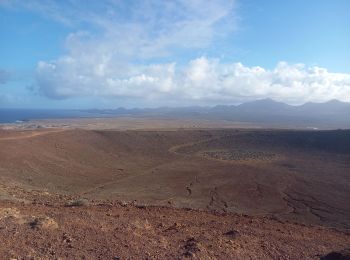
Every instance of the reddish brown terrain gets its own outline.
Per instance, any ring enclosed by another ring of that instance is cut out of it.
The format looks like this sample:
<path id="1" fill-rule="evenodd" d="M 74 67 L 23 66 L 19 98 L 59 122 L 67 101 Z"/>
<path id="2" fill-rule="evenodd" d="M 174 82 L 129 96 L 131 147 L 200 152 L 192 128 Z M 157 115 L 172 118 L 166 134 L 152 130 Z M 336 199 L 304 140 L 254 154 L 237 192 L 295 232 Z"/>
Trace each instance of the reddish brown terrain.
<path id="1" fill-rule="evenodd" d="M 111 130 L 57 129 L 1 130 L 0 138 L 0 238 L 2 242 L 0 253 L 6 259 L 96 259 L 155 258 L 160 259 L 190 257 L 206 259 L 318 259 L 334 251 L 345 256 L 350 246 L 350 131 L 319 131 L 220 129 L 164 129 L 117 131 Z M 336 253 L 322 259 L 335 259 Z"/>

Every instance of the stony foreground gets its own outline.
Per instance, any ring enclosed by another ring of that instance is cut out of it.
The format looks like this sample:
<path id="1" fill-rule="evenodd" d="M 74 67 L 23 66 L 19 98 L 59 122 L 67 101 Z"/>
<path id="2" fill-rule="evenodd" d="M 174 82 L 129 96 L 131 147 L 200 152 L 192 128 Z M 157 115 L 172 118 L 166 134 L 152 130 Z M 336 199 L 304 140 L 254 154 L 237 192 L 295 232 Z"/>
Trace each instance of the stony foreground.
<path id="1" fill-rule="evenodd" d="M 90 202 L 77 200 L 64 204 L 60 201 L 56 203 L 51 201 L 39 201 L 30 203 L 12 202 L 0 202 L 0 251 L 1 259 L 176 259 L 186 258 L 207 259 L 344 259 L 342 258 L 321 258 L 332 252 L 342 252 L 350 247 L 350 236 L 346 232 L 322 227 L 309 226 L 285 222 L 265 217 L 252 217 L 244 215 L 211 213 L 210 212 L 160 207 L 148 207 L 112 202 Z M 337 253 L 333 253 L 327 256 L 337 256 Z"/>

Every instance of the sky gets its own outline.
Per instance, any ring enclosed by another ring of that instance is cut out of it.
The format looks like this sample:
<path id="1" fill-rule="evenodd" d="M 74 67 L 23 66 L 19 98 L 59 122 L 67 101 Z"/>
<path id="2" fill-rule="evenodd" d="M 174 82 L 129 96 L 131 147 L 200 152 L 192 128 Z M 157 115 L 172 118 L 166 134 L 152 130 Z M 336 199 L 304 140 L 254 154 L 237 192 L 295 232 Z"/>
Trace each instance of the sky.
<path id="1" fill-rule="evenodd" d="M 346 0 L 215 0 L 211 1 L 189 0 L 103 0 L 99 1 L 85 0 L 0 0 L 0 108 L 55 108 L 66 109 L 175 106 L 208 106 L 234 104 L 265 98 L 269 98 L 291 104 L 301 104 L 307 102 L 322 102 L 334 99 L 350 102 L 350 1 Z"/>

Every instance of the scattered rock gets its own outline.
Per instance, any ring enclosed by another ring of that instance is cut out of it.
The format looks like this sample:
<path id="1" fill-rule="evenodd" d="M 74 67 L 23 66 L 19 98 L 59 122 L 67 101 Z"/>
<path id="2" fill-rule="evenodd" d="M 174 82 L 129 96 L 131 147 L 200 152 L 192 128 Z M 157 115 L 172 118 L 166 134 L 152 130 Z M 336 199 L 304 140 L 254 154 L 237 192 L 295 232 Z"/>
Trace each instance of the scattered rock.
<path id="1" fill-rule="evenodd" d="M 4 208 L 0 209 L 0 220 L 4 218 L 12 217 L 17 218 L 21 217 L 20 216 L 20 211 L 15 208 Z"/>
<path id="2" fill-rule="evenodd" d="M 141 205 L 135 205 L 136 208 L 141 209 L 145 209 L 146 207 L 147 206 L 143 205 L 139 204 Z"/>
<path id="3" fill-rule="evenodd" d="M 128 203 L 124 201 L 121 201 L 120 204 L 122 207 L 127 207 L 128 205 Z"/>
<path id="4" fill-rule="evenodd" d="M 239 232 L 235 230 L 231 230 L 223 234 L 226 236 L 232 239 L 234 239 L 238 237 L 239 236 Z"/>
<path id="5" fill-rule="evenodd" d="M 51 230 L 59 228 L 58 227 L 58 223 L 53 219 L 49 217 L 40 217 L 35 219 L 29 223 L 32 228 L 35 229 L 51 229 Z"/>
<path id="6" fill-rule="evenodd" d="M 347 249 L 337 252 L 334 251 L 320 258 L 320 260 L 350 260 L 350 248 L 348 249 Z"/>
<path id="7" fill-rule="evenodd" d="M 63 242 L 68 243 L 66 244 L 70 244 L 71 243 L 73 239 L 66 233 L 63 233 L 63 237 L 61 238 L 63 238 Z"/>
<path id="8" fill-rule="evenodd" d="M 178 232 L 181 227 L 181 225 L 179 225 L 179 224 L 175 222 L 174 224 L 164 230 L 166 232 L 170 231 L 177 232 Z"/>
<path id="9" fill-rule="evenodd" d="M 194 240 L 196 239 L 192 237 L 186 240 L 184 248 L 185 248 L 184 256 L 189 257 L 193 257 L 196 252 L 200 251 L 200 250 L 198 246 L 198 241 Z"/>

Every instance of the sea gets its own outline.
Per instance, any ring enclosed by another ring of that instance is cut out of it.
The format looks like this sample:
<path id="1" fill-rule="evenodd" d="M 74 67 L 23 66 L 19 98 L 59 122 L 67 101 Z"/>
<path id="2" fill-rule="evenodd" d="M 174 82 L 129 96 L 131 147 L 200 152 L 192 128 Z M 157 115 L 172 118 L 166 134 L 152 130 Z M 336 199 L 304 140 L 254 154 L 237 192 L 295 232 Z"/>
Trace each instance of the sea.
<path id="1" fill-rule="evenodd" d="M 4 124 L 5 123 L 17 123 L 24 122 L 32 120 L 45 119 L 55 119 L 76 118 L 84 118 L 95 117 L 99 115 L 88 111 L 80 110 L 55 110 L 33 109 L 0 109 L 0 123 Z"/>

